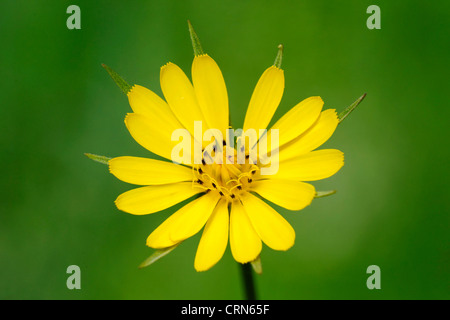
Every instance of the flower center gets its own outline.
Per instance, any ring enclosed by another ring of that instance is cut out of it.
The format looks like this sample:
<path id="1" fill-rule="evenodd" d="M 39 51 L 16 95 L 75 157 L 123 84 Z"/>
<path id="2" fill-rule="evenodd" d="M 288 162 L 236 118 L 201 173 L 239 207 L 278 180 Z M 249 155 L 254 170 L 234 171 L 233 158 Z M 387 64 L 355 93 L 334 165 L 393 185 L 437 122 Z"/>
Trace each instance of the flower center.
<path id="1" fill-rule="evenodd" d="M 251 163 L 246 155 L 245 163 L 241 164 L 237 163 L 236 149 L 225 146 L 221 151 L 213 150 L 210 155 L 207 151 L 203 151 L 203 157 L 202 164 L 193 168 L 193 182 L 195 187 L 201 187 L 207 192 L 217 192 L 223 197 L 230 201 L 237 198 L 243 193 L 248 191 L 253 181 L 259 174 L 259 166 Z"/>

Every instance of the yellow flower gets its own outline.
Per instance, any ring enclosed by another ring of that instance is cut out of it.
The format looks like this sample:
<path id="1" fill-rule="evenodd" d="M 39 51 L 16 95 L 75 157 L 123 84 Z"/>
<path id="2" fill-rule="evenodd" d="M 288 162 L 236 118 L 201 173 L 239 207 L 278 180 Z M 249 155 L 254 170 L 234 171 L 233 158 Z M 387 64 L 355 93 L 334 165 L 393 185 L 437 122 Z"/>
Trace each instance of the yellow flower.
<path id="1" fill-rule="evenodd" d="M 149 214 L 163 210 L 187 199 L 194 199 L 169 217 L 147 237 L 147 246 L 158 249 L 169 248 L 196 234 L 203 228 L 203 232 L 196 254 L 194 266 L 197 271 L 208 270 L 221 259 L 229 241 L 233 258 L 240 263 L 252 262 L 259 257 L 263 243 L 275 250 L 286 250 L 294 246 L 295 232 L 289 223 L 260 197 L 286 209 L 296 211 L 309 205 L 316 194 L 314 186 L 305 182 L 325 179 L 336 173 L 343 165 L 343 152 L 333 149 L 315 150 L 331 137 L 339 122 L 335 109 L 322 110 L 324 103 L 320 97 L 314 96 L 301 101 L 275 123 L 270 129 L 279 129 L 279 149 L 269 147 L 266 152 L 278 155 L 277 163 L 278 171 L 271 175 L 261 175 L 261 169 L 265 167 L 260 158 L 254 163 L 249 159 L 250 145 L 245 151 L 247 161 L 243 163 L 216 163 L 186 164 L 178 164 L 168 161 L 134 157 L 117 157 L 109 161 L 110 172 L 122 181 L 143 186 L 121 194 L 115 202 L 118 209 L 136 215 Z M 196 54 L 192 67 L 192 83 L 181 69 L 171 62 L 161 67 L 160 82 L 165 101 L 150 90 L 135 84 L 127 95 L 133 112 L 126 116 L 125 123 L 133 138 L 142 146 L 153 153 L 171 161 L 173 149 L 180 141 L 172 141 L 172 134 L 177 129 L 184 128 L 190 132 L 192 141 L 195 133 L 194 121 L 203 121 L 202 134 L 206 129 L 213 128 L 220 130 L 224 137 L 229 126 L 229 105 L 227 92 L 223 76 L 216 62 L 206 54 Z M 246 113 L 243 130 L 267 128 L 281 100 L 284 89 L 284 72 L 277 62 L 263 73 L 254 90 Z M 203 157 L 226 157 L 225 153 L 232 149 L 234 141 L 225 139 L 219 143 L 223 148 L 221 154 L 218 149 L 208 153 L 202 143 Z M 263 142 L 271 141 L 271 130 L 260 138 L 257 147 Z"/>

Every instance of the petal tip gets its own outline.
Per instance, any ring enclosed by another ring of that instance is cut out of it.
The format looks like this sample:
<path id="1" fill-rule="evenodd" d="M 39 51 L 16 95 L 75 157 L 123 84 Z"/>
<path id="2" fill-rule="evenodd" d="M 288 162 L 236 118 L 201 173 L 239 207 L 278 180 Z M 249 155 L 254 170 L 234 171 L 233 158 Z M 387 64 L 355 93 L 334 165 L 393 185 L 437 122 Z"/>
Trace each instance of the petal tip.
<path id="1" fill-rule="evenodd" d="M 133 85 L 132 85 L 130 90 L 128 91 L 127 96 L 127 97 L 131 97 L 130 96 L 133 92 L 134 94 L 136 90 L 135 89 L 139 86 L 135 84 Z"/>
<path id="2" fill-rule="evenodd" d="M 160 70 L 162 71 L 167 69 L 169 66 L 174 65 L 174 63 L 173 63 L 169 61 L 170 62 L 168 62 L 162 66 L 161 66 Z"/>
<path id="3" fill-rule="evenodd" d="M 196 261 L 194 263 L 194 267 L 197 272 L 204 272 L 208 270 L 214 266 L 215 265 L 208 265 L 200 263 Z"/>

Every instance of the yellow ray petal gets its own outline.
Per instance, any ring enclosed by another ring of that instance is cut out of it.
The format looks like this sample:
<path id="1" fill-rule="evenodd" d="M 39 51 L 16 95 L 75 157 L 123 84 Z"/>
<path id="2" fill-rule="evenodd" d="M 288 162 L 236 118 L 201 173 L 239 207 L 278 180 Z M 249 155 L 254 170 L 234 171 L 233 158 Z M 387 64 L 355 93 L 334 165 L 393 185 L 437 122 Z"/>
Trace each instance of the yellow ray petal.
<path id="1" fill-rule="evenodd" d="M 263 201 L 251 194 L 249 194 L 242 198 L 242 203 L 247 214 L 254 228 L 261 239 L 266 245 L 275 250 L 286 250 L 293 246 L 295 239 L 295 231 L 287 221 L 271 207 Z"/>
<path id="2" fill-rule="evenodd" d="M 232 255 L 237 262 L 246 263 L 255 260 L 261 252 L 262 246 L 261 240 L 252 225 L 241 203 L 236 201 L 232 203 L 230 218 L 230 244 Z"/>
<path id="3" fill-rule="evenodd" d="M 313 181 L 327 178 L 335 174 L 344 164 L 344 156 L 341 151 L 334 149 L 324 149 L 310 152 L 299 156 L 290 160 L 280 161 L 278 173 L 272 176 L 273 179 L 284 179 L 302 181 Z"/>
<path id="4" fill-rule="evenodd" d="M 219 129 L 222 133 L 224 139 L 228 128 L 229 115 L 228 98 L 227 92 L 223 76 L 218 66 L 214 60 L 206 54 L 198 56 L 195 56 L 192 67 L 192 80 L 196 96 L 202 112 L 208 124 L 209 128 Z"/>
<path id="5" fill-rule="evenodd" d="M 251 129 L 255 129 L 259 137 L 259 129 L 266 129 L 281 100 L 284 89 L 284 71 L 274 66 L 271 66 L 263 73 L 255 88 L 248 107 L 244 123 L 244 131 Z"/>
<path id="6" fill-rule="evenodd" d="M 170 207 L 204 190 L 192 187 L 192 182 L 181 182 L 172 184 L 142 187 L 131 190 L 121 194 L 116 200 L 115 203 L 118 209 L 132 214 L 139 215 L 148 214 L 160 211 Z"/>
<path id="7" fill-rule="evenodd" d="M 317 96 L 311 97 L 304 100 L 299 103 L 289 111 L 273 125 L 271 129 L 279 130 L 279 141 L 278 146 L 280 147 L 290 141 L 298 137 L 314 124 L 318 118 L 323 105 L 323 101 L 320 97 Z M 269 130 L 261 139 L 260 143 L 270 143 L 271 131 Z M 273 148 L 268 148 L 268 150 L 272 150 Z"/>
<path id="8" fill-rule="evenodd" d="M 201 230 L 211 215 L 217 204 L 221 196 L 216 192 L 210 192 L 204 196 L 199 199 L 200 201 L 196 202 L 195 208 L 184 212 L 184 214 L 180 216 L 176 223 L 175 222 L 170 231 L 170 237 L 172 240 L 177 242 L 183 240 L 192 236 Z"/>
<path id="9" fill-rule="evenodd" d="M 182 129 L 182 127 L 178 128 L 172 124 L 159 121 L 156 119 L 151 119 L 141 114 L 131 113 L 126 116 L 125 121 L 127 128 L 132 136 L 141 146 L 154 153 L 167 159 L 172 160 L 172 151 L 175 146 L 181 142 L 178 141 L 172 141 L 172 133 L 177 129 Z M 191 159 L 184 163 L 188 164 L 192 164 L 192 154 L 193 141 L 192 136 L 187 135 L 188 142 L 191 147 L 190 151 L 187 147 L 185 152 L 189 153 L 186 158 Z"/>
<path id="10" fill-rule="evenodd" d="M 168 162 L 145 158 L 125 156 L 111 159 L 108 163 L 110 172 L 122 181 L 133 184 L 142 185 L 154 185 L 167 184 L 192 180 L 192 170 L 184 166 Z"/>
<path id="11" fill-rule="evenodd" d="M 339 122 L 335 109 L 328 109 L 321 112 L 320 116 L 317 122 L 312 126 L 303 134 L 279 149 L 279 154 L 280 161 L 290 159 L 309 152 L 319 147 L 331 137 L 335 130 Z"/>
<path id="12" fill-rule="evenodd" d="M 216 193 L 209 193 L 197 199 L 192 201 L 173 214 L 167 219 L 156 229 L 151 233 L 147 239 L 147 246 L 154 248 L 165 248 L 173 245 L 195 234 L 202 228 L 213 211 L 219 199 L 219 195 Z"/>
<path id="13" fill-rule="evenodd" d="M 268 180 L 264 180 L 254 181 L 252 184 L 252 191 L 256 192 L 264 198 L 280 206 L 290 210 L 301 210 L 310 204 L 315 195 L 315 188 L 310 184 L 298 181 L 286 180 L 270 179 L 270 175 Z"/>
<path id="14" fill-rule="evenodd" d="M 228 204 L 225 200 L 221 200 L 216 207 L 213 213 L 206 224 L 197 250 L 195 259 L 194 266 L 197 271 L 206 271 L 216 264 L 222 257 L 225 251 L 228 241 L 228 229 L 229 221 Z"/>
<path id="15" fill-rule="evenodd" d="M 184 127 L 188 129 L 191 134 L 194 135 L 194 121 L 202 121 L 202 125 L 204 130 L 208 128 L 207 123 L 202 113 L 195 94 L 193 86 L 183 71 L 176 65 L 172 63 L 168 63 L 161 68 L 160 79 L 161 88 L 168 104 L 173 112 Z"/>
<path id="16" fill-rule="evenodd" d="M 141 114 L 146 116 L 150 119 L 156 123 L 163 123 L 167 126 L 175 128 L 184 128 L 175 116 L 167 103 L 161 98 L 156 94 L 150 90 L 144 87 L 138 85 L 134 85 L 127 95 L 129 100 L 130 105 L 134 113 Z"/>

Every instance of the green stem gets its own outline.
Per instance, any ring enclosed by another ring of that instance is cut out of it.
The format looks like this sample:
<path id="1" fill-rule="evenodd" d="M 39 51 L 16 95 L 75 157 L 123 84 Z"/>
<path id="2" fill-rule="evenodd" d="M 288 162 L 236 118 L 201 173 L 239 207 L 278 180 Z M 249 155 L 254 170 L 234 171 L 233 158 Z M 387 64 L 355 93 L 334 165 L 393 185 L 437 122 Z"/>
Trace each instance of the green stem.
<path id="1" fill-rule="evenodd" d="M 253 273 L 252 268 L 250 263 L 246 263 L 244 264 L 240 264 L 241 268 L 242 274 L 243 283 L 245 291 L 245 299 L 248 300 L 257 300 L 256 295 L 254 281 L 252 271 Z"/>

